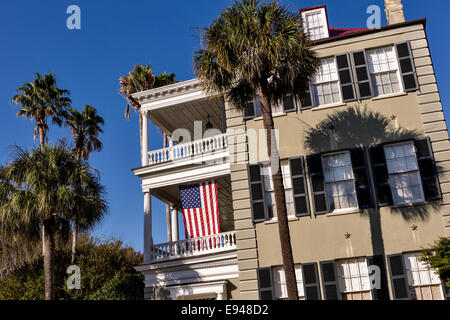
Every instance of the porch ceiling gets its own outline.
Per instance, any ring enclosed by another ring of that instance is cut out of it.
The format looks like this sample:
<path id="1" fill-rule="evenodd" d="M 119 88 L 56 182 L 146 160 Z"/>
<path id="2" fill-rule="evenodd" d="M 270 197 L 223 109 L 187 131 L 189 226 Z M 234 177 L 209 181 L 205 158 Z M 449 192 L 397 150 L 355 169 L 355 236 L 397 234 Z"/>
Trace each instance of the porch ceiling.
<path id="1" fill-rule="evenodd" d="M 203 130 L 205 130 L 205 125 L 208 120 L 208 113 L 211 117 L 210 120 L 214 128 L 218 129 L 223 132 L 224 128 L 223 109 L 223 99 L 219 97 L 204 97 L 204 98 L 163 107 L 149 111 L 149 117 L 152 122 L 162 130 L 169 135 L 176 129 L 187 129 L 191 135 L 191 139 L 194 139 L 194 121 L 202 121 Z"/>
<path id="2" fill-rule="evenodd" d="M 234 226 L 233 207 L 232 200 L 231 183 L 230 176 L 225 176 L 217 178 L 218 184 L 218 197 L 219 213 L 221 233 L 222 232 L 234 231 Z M 179 186 L 175 185 L 153 189 L 152 190 L 152 194 L 162 201 L 172 203 L 181 213 L 181 204 L 179 192 Z M 193 184 L 197 182 L 192 182 Z"/>

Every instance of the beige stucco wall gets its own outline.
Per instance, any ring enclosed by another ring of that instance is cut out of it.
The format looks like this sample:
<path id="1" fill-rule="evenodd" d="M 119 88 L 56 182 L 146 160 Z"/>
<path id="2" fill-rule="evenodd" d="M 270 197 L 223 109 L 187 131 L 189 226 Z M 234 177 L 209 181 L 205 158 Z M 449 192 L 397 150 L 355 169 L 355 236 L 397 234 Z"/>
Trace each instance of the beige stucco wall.
<path id="1" fill-rule="evenodd" d="M 328 107 L 323 107 L 276 116 L 274 120 L 275 127 L 280 129 L 279 143 L 280 159 L 315 153 L 305 147 L 305 131 L 309 128 L 313 128 L 330 114 L 352 108 L 374 111 L 391 120 L 390 127 L 413 131 L 416 136 L 427 136 L 431 138 L 436 160 L 440 171 L 440 181 L 444 196 L 442 203 L 404 208 L 381 208 L 378 212 L 372 209 L 348 214 L 332 214 L 298 218 L 290 220 L 291 241 L 295 263 L 313 262 L 351 257 L 368 256 L 375 254 L 391 254 L 418 250 L 429 245 L 440 236 L 450 236 L 450 144 L 425 32 L 421 23 L 414 25 L 318 45 L 315 49 L 319 57 L 333 56 L 335 54 L 379 47 L 410 40 L 420 87 L 419 91 L 382 99 L 376 98 Z M 256 267 L 282 265 L 277 224 L 272 222 L 252 224 L 246 168 L 245 164 L 232 165 L 232 181 L 235 224 L 238 237 L 238 257 L 240 272 L 240 299 L 257 298 Z M 248 143 L 238 142 L 234 138 L 229 139 L 232 155 L 243 155 L 244 162 L 256 163 L 268 159 L 260 150 L 265 148 L 265 138 L 248 138 Z M 243 122 L 241 113 L 234 110 L 230 106 L 226 106 L 227 124 L 229 129 L 242 128 L 258 130 L 263 128 L 262 118 Z M 352 124 L 351 128 L 356 136 L 367 135 L 368 128 Z M 355 146 L 351 141 L 340 142 L 340 149 Z M 385 142 L 389 140 L 386 136 L 378 135 L 376 142 Z M 321 149 L 329 148 L 329 140 L 324 139 Z M 351 234 L 350 238 L 346 239 L 345 234 Z M 367 145 L 376 141 L 368 141 Z"/>

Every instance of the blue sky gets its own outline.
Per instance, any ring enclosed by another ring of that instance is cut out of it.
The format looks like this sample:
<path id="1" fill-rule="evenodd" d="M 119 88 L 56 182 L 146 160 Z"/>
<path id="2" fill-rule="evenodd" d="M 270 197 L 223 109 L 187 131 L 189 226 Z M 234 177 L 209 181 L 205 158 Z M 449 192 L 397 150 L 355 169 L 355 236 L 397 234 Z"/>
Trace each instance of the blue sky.
<path id="1" fill-rule="evenodd" d="M 118 94 L 118 78 L 128 72 L 133 64 L 151 64 L 156 73 L 175 72 L 178 80 L 187 80 L 193 78 L 192 54 L 200 45 L 198 28 L 207 26 L 223 9 L 232 3 L 228 0 L 154 1 L 143 0 L 117 1 L 95 0 L 75 0 L 31 1 L 16 0 L 0 2 L 0 164 L 9 160 L 8 147 L 14 144 L 30 148 L 33 144 L 33 124 L 28 120 L 16 117 L 17 107 L 11 105 L 10 100 L 19 86 L 33 79 L 33 73 L 55 73 L 59 87 L 71 90 L 72 105 L 81 109 L 86 103 L 96 107 L 105 120 L 103 140 L 104 148 L 102 152 L 92 154 L 90 163 L 101 171 L 103 184 L 107 187 L 110 213 L 95 230 L 95 234 L 105 237 L 116 236 L 139 251 L 143 246 L 143 200 L 139 179 L 131 173 L 131 169 L 139 166 L 139 132 L 137 115 L 133 114 L 130 122 L 124 119 L 125 100 Z M 434 0 L 432 6 L 418 0 L 403 1 L 406 19 L 428 18 L 427 31 L 446 117 L 450 116 L 447 107 L 450 89 L 450 80 L 445 75 L 450 66 L 448 55 L 450 48 L 448 39 L 450 2 Z M 375 4 L 381 6 L 383 15 L 382 25 L 386 25 L 383 0 L 282 1 L 294 10 L 327 3 L 330 26 L 339 27 L 365 27 L 367 18 L 366 9 L 369 5 Z M 166 241 L 165 209 L 161 202 L 153 200 L 154 242 L 159 243 Z M 66 28 L 67 6 L 77 4 L 81 9 L 81 30 L 70 30 Z M 162 148 L 162 139 L 156 128 L 150 125 L 150 150 Z M 54 142 L 61 137 L 70 137 L 67 127 L 61 129 L 51 126 L 49 140 Z"/>

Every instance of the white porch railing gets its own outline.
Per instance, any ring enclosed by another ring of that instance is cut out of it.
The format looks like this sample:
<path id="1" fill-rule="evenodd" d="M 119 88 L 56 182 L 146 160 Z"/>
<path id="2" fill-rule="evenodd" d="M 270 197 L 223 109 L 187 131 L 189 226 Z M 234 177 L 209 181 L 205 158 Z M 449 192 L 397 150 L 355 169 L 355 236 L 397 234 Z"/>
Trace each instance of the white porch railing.
<path id="1" fill-rule="evenodd" d="M 179 144 L 174 146 L 153 151 L 148 152 L 149 158 L 149 165 L 157 164 L 187 158 L 194 157 L 216 151 L 221 151 L 227 148 L 227 135 L 225 134 L 215 136 L 193 141 L 192 142 Z"/>
<path id="2" fill-rule="evenodd" d="M 162 244 L 153 245 L 152 256 L 152 262 L 163 260 L 169 260 L 192 256 L 208 254 L 226 250 L 235 249 L 236 247 L 235 231 L 229 232 L 199 238 L 195 238 Z"/>

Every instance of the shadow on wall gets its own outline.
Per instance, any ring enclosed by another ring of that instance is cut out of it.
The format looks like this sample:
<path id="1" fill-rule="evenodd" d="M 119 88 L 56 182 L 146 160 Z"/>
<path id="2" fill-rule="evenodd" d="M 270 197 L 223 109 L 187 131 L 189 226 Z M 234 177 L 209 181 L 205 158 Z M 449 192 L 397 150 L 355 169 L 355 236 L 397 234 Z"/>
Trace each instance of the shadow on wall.
<path id="1" fill-rule="evenodd" d="M 395 119 L 390 119 L 383 115 L 377 112 L 369 110 L 366 105 L 362 107 L 356 106 L 330 114 L 315 127 L 307 130 L 305 134 L 305 147 L 313 153 L 318 153 L 344 149 L 349 148 L 366 146 L 388 142 L 415 138 L 419 135 L 416 130 L 409 130 L 402 128 L 396 128 L 395 123 Z"/>
<path id="2" fill-rule="evenodd" d="M 369 110 L 366 105 L 360 107 L 356 105 L 343 110 L 330 114 L 315 127 L 306 130 L 305 137 L 304 146 L 311 154 L 329 152 L 379 144 L 418 138 L 420 137 L 420 133 L 415 130 L 410 130 L 399 127 L 396 117 L 389 118 L 375 111 Z M 401 215 L 404 220 L 412 222 L 415 221 L 425 221 L 429 218 L 431 210 L 437 212 L 440 205 L 440 201 L 434 201 L 426 204 L 420 204 L 411 206 L 397 207 L 390 207 L 391 213 L 395 215 Z M 374 254 L 384 254 L 384 243 L 382 235 L 380 209 L 376 205 L 374 209 L 362 210 L 362 214 L 368 216 L 370 224 L 372 243 Z M 370 168 L 370 159 L 367 164 Z M 438 172 L 442 171 L 437 168 Z"/>
<path id="3" fill-rule="evenodd" d="M 418 138 L 420 135 L 418 131 L 405 129 L 398 126 L 395 117 L 390 119 L 378 112 L 369 110 L 365 104 L 362 108 L 356 105 L 341 111 L 335 112 L 329 115 L 315 127 L 306 130 L 305 135 L 305 148 L 312 153 L 320 153 L 373 145 L 383 143 L 399 141 Z M 440 201 L 434 201 L 426 204 L 420 205 L 397 207 L 390 207 L 392 213 L 401 215 L 406 221 L 425 221 L 429 218 L 430 208 L 436 210 L 440 208 Z M 443 171 L 438 167 L 438 172 Z"/>

